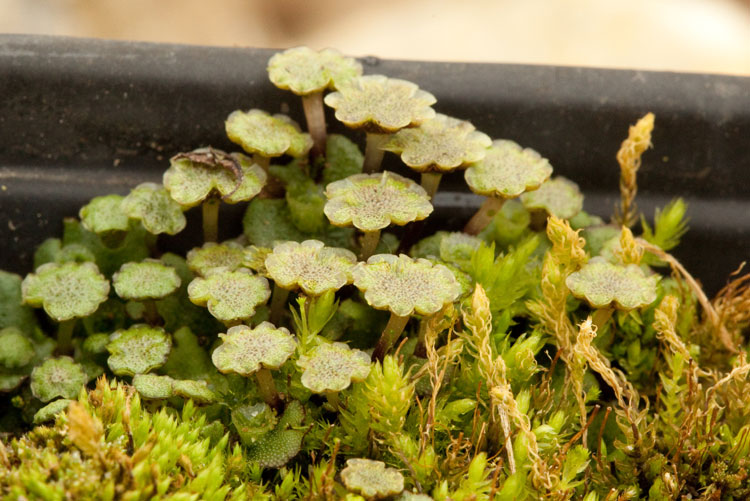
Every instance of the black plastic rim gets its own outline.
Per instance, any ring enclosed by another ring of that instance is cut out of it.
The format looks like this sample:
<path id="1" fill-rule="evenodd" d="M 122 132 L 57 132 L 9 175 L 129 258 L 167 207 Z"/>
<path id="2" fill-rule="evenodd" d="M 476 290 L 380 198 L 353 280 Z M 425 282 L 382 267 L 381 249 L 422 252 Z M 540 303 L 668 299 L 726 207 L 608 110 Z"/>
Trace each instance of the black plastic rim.
<path id="1" fill-rule="evenodd" d="M 62 217 L 76 215 L 79 207 L 94 196 L 111 192 L 124 193 L 142 180 L 159 180 L 171 154 L 204 145 L 233 149 L 223 134 L 223 121 L 232 110 L 258 107 L 301 119 L 301 104 L 295 96 L 277 89 L 267 80 L 266 63 L 272 50 L 200 47 L 51 37 L 0 35 L 0 268 L 24 274 L 30 269 L 33 248 L 47 237 L 59 235 Z M 469 120 L 493 138 L 508 138 L 535 149 L 550 159 L 557 173 L 577 181 L 586 195 L 586 210 L 607 217 L 617 200 L 618 170 L 614 155 L 630 124 L 649 110 L 656 114 L 653 150 L 647 151 L 639 178 L 638 205 L 650 219 L 655 208 L 680 195 L 690 204 L 691 230 L 676 255 L 704 282 L 710 293 L 724 285 L 727 275 L 750 256 L 750 77 L 494 64 L 405 62 L 364 58 L 365 72 L 409 79 L 437 96 L 437 111 Z M 442 185 L 435 218 L 454 228 L 476 208 L 480 200 L 466 192 L 460 176 L 449 176 Z M 228 212 L 224 231 L 238 233 L 240 208 Z M 178 238 L 173 245 L 192 245 L 190 234 Z"/>

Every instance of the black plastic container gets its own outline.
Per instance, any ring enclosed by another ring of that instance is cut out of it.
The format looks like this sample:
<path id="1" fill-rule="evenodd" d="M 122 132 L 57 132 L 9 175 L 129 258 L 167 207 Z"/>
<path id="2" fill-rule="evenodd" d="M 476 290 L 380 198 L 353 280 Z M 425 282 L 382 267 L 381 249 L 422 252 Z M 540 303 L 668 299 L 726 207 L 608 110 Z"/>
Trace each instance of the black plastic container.
<path id="1" fill-rule="evenodd" d="M 30 269 L 33 248 L 46 238 L 60 234 L 62 217 L 76 215 L 79 207 L 98 194 L 123 193 L 144 180 L 159 181 L 171 154 L 204 145 L 234 149 L 224 136 L 223 121 L 232 110 L 257 107 L 303 119 L 299 98 L 275 88 L 267 79 L 266 64 L 272 50 L 167 45 L 34 36 L 0 36 L 0 268 L 25 274 Z M 474 125 L 494 138 L 508 138 L 535 149 L 550 159 L 557 173 L 577 181 L 586 195 L 585 209 L 608 218 L 618 198 L 619 171 L 614 156 L 630 125 L 649 110 L 655 113 L 654 149 L 647 152 L 639 176 L 638 205 L 650 219 L 654 208 L 679 195 L 689 201 L 690 230 L 676 254 L 712 293 L 724 284 L 728 274 L 750 256 L 750 78 L 728 76 L 517 65 L 405 62 L 364 58 L 365 72 L 409 79 L 437 96 L 437 111 L 473 121 Z M 478 206 L 480 199 L 467 193 L 459 174 L 444 180 L 433 219 L 455 228 Z M 223 230 L 239 234 L 241 206 L 224 212 Z M 194 231 L 166 243 L 170 245 L 192 245 L 198 237 Z"/>

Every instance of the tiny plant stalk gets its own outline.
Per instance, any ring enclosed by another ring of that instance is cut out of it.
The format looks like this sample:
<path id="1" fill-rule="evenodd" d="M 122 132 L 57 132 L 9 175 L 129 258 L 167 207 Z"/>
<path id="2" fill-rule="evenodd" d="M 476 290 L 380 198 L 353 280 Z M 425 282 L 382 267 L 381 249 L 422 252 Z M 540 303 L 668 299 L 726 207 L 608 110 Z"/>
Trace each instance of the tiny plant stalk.
<path id="1" fill-rule="evenodd" d="M 76 317 L 62 322 L 58 325 L 57 340 L 57 352 L 63 355 L 73 353 L 72 341 L 73 333 L 76 322 Z"/>
<path id="2" fill-rule="evenodd" d="M 268 173 L 268 169 L 270 165 L 270 158 L 268 157 L 263 156 L 256 153 L 255 155 L 254 153 L 252 158 L 254 163 L 258 165 L 267 173 Z"/>
<path id="3" fill-rule="evenodd" d="M 610 319 L 614 312 L 614 308 L 610 307 L 597 309 L 594 313 L 592 317 L 592 322 L 596 327 L 597 332 L 603 332 L 603 328 Z"/>
<path id="4" fill-rule="evenodd" d="M 218 219 L 220 203 L 219 199 L 211 197 L 206 200 L 202 205 L 202 218 L 203 226 L 204 242 L 217 242 L 218 238 Z"/>
<path id="5" fill-rule="evenodd" d="M 274 284 L 274 288 L 271 303 L 270 322 L 277 327 L 279 325 L 285 310 L 290 291 L 289 290 L 279 286 L 278 284 Z"/>
<path id="6" fill-rule="evenodd" d="M 380 240 L 381 230 L 377 230 L 373 231 L 365 231 L 362 240 L 362 244 L 360 252 L 360 260 L 365 261 L 374 253 Z"/>
<path id="7" fill-rule="evenodd" d="M 326 398 L 328 403 L 334 411 L 338 411 L 340 404 L 340 400 L 338 394 L 338 392 L 326 392 Z"/>
<path id="8" fill-rule="evenodd" d="M 408 316 L 400 316 L 392 312 L 390 318 L 377 343 L 373 352 L 373 360 L 383 361 L 385 355 L 390 349 L 394 342 L 403 331 L 410 317 Z"/>
<path id="9" fill-rule="evenodd" d="M 144 311 L 144 319 L 148 325 L 159 325 L 161 322 L 161 316 L 159 315 L 155 299 L 148 299 L 143 301 Z"/>
<path id="10" fill-rule="evenodd" d="M 432 199 L 437 191 L 442 177 L 442 173 L 436 172 L 425 172 L 421 174 L 421 185 L 425 190 L 430 199 Z"/>
<path id="11" fill-rule="evenodd" d="M 321 91 L 302 96 L 302 102 L 309 132 L 314 142 L 313 151 L 313 156 L 316 157 L 323 155 L 325 151 L 326 139 L 327 134 L 324 110 L 322 98 L 324 94 Z"/>
<path id="12" fill-rule="evenodd" d="M 504 199 L 498 197 L 490 196 L 485 199 L 485 200 L 478 210 L 464 227 L 464 232 L 470 235 L 478 235 L 482 230 L 488 226 L 494 217 L 504 204 Z"/>
<path id="13" fill-rule="evenodd" d="M 116 249 L 122 245 L 127 235 L 127 231 L 112 231 L 100 236 L 103 244 L 107 247 L 111 249 Z"/>
<path id="14" fill-rule="evenodd" d="M 381 147 L 386 141 L 389 135 L 366 132 L 366 142 L 365 155 L 363 165 L 363 173 L 370 174 L 380 171 L 382 161 L 385 151 Z"/>
<path id="15" fill-rule="evenodd" d="M 266 403 L 273 409 L 277 411 L 280 411 L 281 402 L 271 373 L 269 369 L 263 367 L 255 373 L 258 384 L 259 392 Z"/>
<path id="16" fill-rule="evenodd" d="M 425 341 L 427 328 L 427 324 L 430 317 L 425 317 L 420 321 L 419 325 L 418 336 L 418 340 L 414 350 L 414 356 L 421 358 L 427 358 L 427 350 Z"/>

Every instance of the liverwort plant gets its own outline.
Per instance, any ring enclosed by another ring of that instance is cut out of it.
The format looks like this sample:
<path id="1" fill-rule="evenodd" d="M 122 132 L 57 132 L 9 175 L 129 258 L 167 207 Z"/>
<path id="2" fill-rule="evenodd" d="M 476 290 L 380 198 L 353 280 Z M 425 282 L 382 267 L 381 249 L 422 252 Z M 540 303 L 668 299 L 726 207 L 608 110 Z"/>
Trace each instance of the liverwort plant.
<path id="1" fill-rule="evenodd" d="M 627 311 L 648 306 L 657 299 L 657 291 L 658 275 L 647 276 L 641 267 L 635 264 L 629 264 L 625 266 L 611 263 L 600 257 L 594 257 L 579 270 L 570 274 L 566 279 L 565 284 L 574 296 L 584 299 L 593 307 L 599 309 L 594 318 L 595 324 L 601 328 L 611 315 L 615 308 L 623 311 Z"/>
<path id="2" fill-rule="evenodd" d="M 468 165 L 482 160 L 492 142 L 489 136 L 476 130 L 470 122 L 437 113 L 435 117 L 422 123 L 417 127 L 402 129 L 391 136 L 382 146 L 383 150 L 399 154 L 402 161 L 408 166 L 421 174 L 421 185 L 432 199 L 438 188 L 442 175 L 460 169 L 465 169 Z"/>
<path id="3" fill-rule="evenodd" d="M 285 242 L 277 244 L 265 259 L 265 268 L 268 275 L 275 283 L 271 308 L 271 322 L 277 324 L 286 306 L 287 298 L 290 291 L 299 288 L 307 297 L 315 298 L 329 291 L 335 291 L 352 282 L 351 272 L 357 261 L 356 256 L 351 251 L 342 248 L 328 247 L 318 240 L 307 240 L 301 243 L 295 242 Z"/>
<path id="4" fill-rule="evenodd" d="M 163 183 L 171 198 L 186 208 L 202 205 L 204 242 L 216 242 L 218 235 L 218 215 L 221 201 L 231 204 L 250 200 L 260 192 L 266 181 L 266 172 L 246 156 L 238 153 L 232 154 L 211 148 L 200 148 L 188 153 L 180 153 L 170 159 L 170 168 L 166 170 L 163 176 Z"/>
<path id="5" fill-rule="evenodd" d="M 132 376 L 139 374 L 144 374 L 160 367 L 166 363 L 172 347 L 171 336 L 160 327 L 149 326 L 144 324 L 138 324 L 124 330 L 118 330 L 111 335 L 110 340 L 106 347 L 110 355 L 107 361 L 109 367 L 114 374 Z"/>
<path id="6" fill-rule="evenodd" d="M 227 241 L 220 244 L 213 242 L 206 242 L 202 247 L 193 249 L 188 252 L 186 258 L 186 263 L 191 272 L 204 277 L 211 273 L 215 269 L 220 268 L 229 271 L 235 271 L 244 266 L 246 250 L 242 245 L 234 241 Z"/>
<path id="7" fill-rule="evenodd" d="M 125 232 L 129 229 L 129 217 L 125 213 L 121 207 L 124 197 L 114 194 L 103 196 L 95 197 L 86 205 L 81 208 L 79 212 L 79 216 L 82 224 L 87 230 L 99 235 L 105 243 L 114 246 L 121 242 L 124 237 Z"/>
<path id="8" fill-rule="evenodd" d="M 314 393 L 325 394 L 333 409 L 338 409 L 338 393 L 350 386 L 352 382 L 362 382 L 369 374 L 371 366 L 370 356 L 366 353 L 357 349 L 352 349 L 342 342 L 320 344 L 312 349 L 309 353 L 301 355 L 297 361 L 297 365 L 302 369 L 301 384 Z"/>
<path id="9" fill-rule="evenodd" d="M 461 293 L 461 287 L 450 270 L 444 266 L 421 258 L 415 260 L 405 255 L 378 254 L 369 258 L 366 263 L 359 263 L 353 273 L 355 286 L 364 293 L 365 300 L 374 308 L 390 311 L 391 315 L 388 323 L 381 335 L 373 353 L 373 359 L 381 361 L 404 329 L 410 317 L 414 313 L 421 315 L 431 315 L 437 313 L 448 303 L 455 301 Z"/>
<path id="10" fill-rule="evenodd" d="M 181 286 L 181 280 L 174 268 L 154 259 L 148 259 L 141 262 L 135 262 L 125 263 L 112 277 L 112 284 L 118 296 L 123 299 L 133 301 L 142 302 L 145 307 L 145 320 L 152 325 L 158 323 L 160 318 L 157 310 L 155 301 L 163 298 L 175 292 Z"/>
<path id="11" fill-rule="evenodd" d="M 188 285 L 188 294 L 191 302 L 200 306 L 206 306 L 211 314 L 226 325 L 236 325 L 241 322 L 249 320 L 255 313 L 258 306 L 266 303 L 271 294 L 270 287 L 266 278 L 254 274 L 246 268 L 240 268 L 236 271 L 228 271 L 222 268 L 216 268 L 206 277 L 197 277 Z"/>
<path id="12" fill-rule="evenodd" d="M 404 477 L 397 469 L 387 468 L 383 462 L 360 458 L 347 459 L 346 467 L 341 471 L 341 477 L 344 484 L 350 491 L 360 494 L 368 500 L 382 499 L 391 497 L 403 491 L 404 487 Z"/>
<path id="13" fill-rule="evenodd" d="M 197 403 L 205 404 L 214 402 L 217 398 L 216 394 L 208 388 L 208 383 L 205 381 L 183 380 L 176 380 L 168 376 L 164 376 L 152 374 L 136 374 L 133 378 L 132 382 L 133 386 L 143 398 L 155 400 L 162 400 L 176 396 L 192 400 Z"/>
<path id="14" fill-rule="evenodd" d="M 52 262 L 41 266 L 34 273 L 27 275 L 22 284 L 23 302 L 36 307 L 42 306 L 47 314 L 59 323 L 57 337 L 57 352 L 64 354 L 71 353 L 72 341 L 76 318 L 91 316 L 108 297 L 110 285 L 106 278 L 100 274 L 96 265 L 90 262 L 80 263 L 69 262 L 59 265 Z"/>
<path id="15" fill-rule="evenodd" d="M 326 152 L 326 126 L 323 102 L 323 92 L 328 89 L 336 89 L 347 81 L 362 74 L 362 65 L 354 59 L 343 55 L 335 49 L 326 49 L 315 51 L 307 47 L 296 47 L 276 54 L 269 59 L 268 66 L 269 80 L 280 89 L 288 90 L 301 97 L 308 129 L 314 143 L 313 153 L 318 156 Z"/>
<path id="16" fill-rule="evenodd" d="M 561 176 L 549 179 L 540 185 L 538 189 L 521 194 L 520 199 L 526 209 L 532 212 L 532 219 L 546 219 L 549 214 L 562 219 L 569 219 L 575 217 L 583 208 L 583 197 L 577 184 Z"/>
<path id="17" fill-rule="evenodd" d="M 487 197 L 479 209 L 464 227 L 464 232 L 476 236 L 487 226 L 506 200 L 536 189 L 550 177 L 553 169 L 548 160 L 530 148 L 523 148 L 513 141 L 505 140 L 495 140 L 487 152 L 486 157 L 470 165 L 464 174 L 466 182 L 473 192 Z"/>
<path id="18" fill-rule="evenodd" d="M 361 130 L 366 132 L 366 145 L 364 162 L 362 171 L 366 174 L 377 172 L 380 168 L 384 152 L 382 147 L 391 134 L 406 127 L 413 127 L 435 117 L 435 110 L 430 106 L 437 101 L 433 95 L 420 89 L 416 84 L 405 80 L 389 78 L 382 75 L 368 75 L 352 79 L 339 87 L 337 91 L 327 95 L 324 100 L 325 104 L 335 109 L 336 118 L 350 128 Z"/>
<path id="19" fill-rule="evenodd" d="M 76 397 L 87 381 L 86 375 L 82 367 L 71 358 L 66 356 L 49 359 L 34 369 L 31 374 L 31 389 L 34 396 L 43 402 L 48 402 L 58 397 L 69 399 Z"/>
<path id="20" fill-rule="evenodd" d="M 392 172 L 385 171 L 379 174 L 357 174 L 329 184 L 326 188 L 326 196 L 328 200 L 323 211 L 334 226 L 353 226 L 365 233 L 360 252 L 360 259 L 365 260 L 374 252 L 380 239 L 381 230 L 392 224 L 401 225 L 424 219 L 434 210 L 425 190 L 415 182 Z"/>
<path id="21" fill-rule="evenodd" d="M 131 218 L 139 220 L 148 232 L 155 235 L 163 233 L 173 235 L 185 229 L 186 221 L 182 207 L 170 197 L 168 191 L 163 187 L 154 183 L 142 183 L 132 190 L 121 203 L 121 209 Z"/>
<path id="22" fill-rule="evenodd" d="M 264 111 L 257 109 L 252 109 L 246 112 L 237 110 L 230 114 L 225 123 L 226 133 L 230 140 L 239 145 L 248 153 L 253 155 L 253 162 L 261 166 L 264 171 L 268 170 L 271 158 L 283 155 L 289 155 L 293 157 L 302 157 L 308 153 L 313 144 L 312 140 L 309 134 L 301 132 L 297 124 L 285 115 L 278 114 L 273 116 Z"/>
<path id="23" fill-rule="evenodd" d="M 263 322 L 254 328 L 243 325 L 231 327 L 226 334 L 218 334 L 223 342 L 212 354 L 212 361 L 221 373 L 233 373 L 248 377 L 255 374 L 258 385 L 258 389 L 265 402 L 271 407 L 278 410 L 281 403 L 270 369 L 279 369 L 295 351 L 297 344 L 295 339 L 286 328 L 277 328 L 268 322 Z"/>

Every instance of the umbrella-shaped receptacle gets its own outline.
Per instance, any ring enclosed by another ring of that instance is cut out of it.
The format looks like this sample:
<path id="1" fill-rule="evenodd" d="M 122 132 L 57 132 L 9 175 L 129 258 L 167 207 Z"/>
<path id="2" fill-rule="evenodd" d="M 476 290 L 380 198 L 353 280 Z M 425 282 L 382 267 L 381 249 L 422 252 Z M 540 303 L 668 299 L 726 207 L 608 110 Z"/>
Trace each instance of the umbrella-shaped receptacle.
<path id="1" fill-rule="evenodd" d="M 388 135 L 406 127 L 413 127 L 435 117 L 435 110 L 430 106 L 437 101 L 432 94 L 422 90 L 415 84 L 405 80 L 390 78 L 380 75 L 367 75 L 352 79 L 339 87 L 338 91 L 327 95 L 324 99 L 325 104 L 335 109 L 336 118 L 350 128 L 366 131 L 366 146 L 363 173 L 372 173 L 379 170 L 384 152 L 382 145 L 388 140 Z"/>

